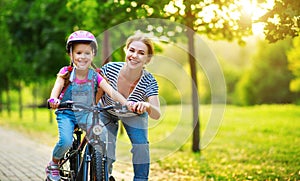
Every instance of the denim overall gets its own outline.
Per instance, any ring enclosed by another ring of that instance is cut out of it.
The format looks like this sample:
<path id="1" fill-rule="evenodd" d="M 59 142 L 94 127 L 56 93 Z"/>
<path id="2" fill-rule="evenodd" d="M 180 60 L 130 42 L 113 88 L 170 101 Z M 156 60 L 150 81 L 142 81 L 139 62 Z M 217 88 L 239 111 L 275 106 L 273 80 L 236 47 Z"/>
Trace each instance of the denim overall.
<path id="1" fill-rule="evenodd" d="M 61 159 L 67 151 L 72 145 L 73 139 L 72 134 L 73 136 L 74 127 L 77 123 L 82 129 L 86 130 L 86 126 L 91 124 L 92 113 L 80 111 L 81 112 L 73 112 L 72 110 L 64 109 L 59 109 L 54 113 L 56 113 L 56 117 L 58 125 L 59 136 L 59 140 L 56 145 L 53 151 L 53 158 L 57 159 Z M 71 76 L 71 82 L 66 89 L 62 98 L 61 102 L 69 100 L 82 103 L 91 106 L 95 103 L 95 82 L 96 80 L 94 75 L 96 75 L 92 69 L 89 69 L 87 81 L 79 84 L 74 81 L 75 79 L 76 70 L 73 70 L 74 76 Z"/>

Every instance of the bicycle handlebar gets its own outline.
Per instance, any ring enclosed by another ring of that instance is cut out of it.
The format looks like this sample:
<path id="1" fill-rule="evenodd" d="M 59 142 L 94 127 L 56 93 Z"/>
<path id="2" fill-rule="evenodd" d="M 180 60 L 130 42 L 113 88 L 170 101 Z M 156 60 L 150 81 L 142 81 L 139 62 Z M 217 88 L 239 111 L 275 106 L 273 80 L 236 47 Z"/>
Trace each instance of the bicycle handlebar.
<path id="1" fill-rule="evenodd" d="M 107 110 L 115 110 L 115 112 L 122 114 L 131 113 L 138 114 L 135 112 L 133 112 L 127 109 L 127 106 L 125 106 L 121 105 L 118 101 L 115 105 L 104 106 L 106 107 L 102 107 L 95 105 L 97 106 L 89 106 L 85 104 L 77 102 L 71 101 L 64 101 L 66 102 L 61 102 L 58 107 L 59 108 L 71 109 L 71 110 L 75 111 L 79 111 L 86 110 L 92 112 L 101 112 Z M 51 108 L 48 102 L 48 109 L 50 109 Z"/>

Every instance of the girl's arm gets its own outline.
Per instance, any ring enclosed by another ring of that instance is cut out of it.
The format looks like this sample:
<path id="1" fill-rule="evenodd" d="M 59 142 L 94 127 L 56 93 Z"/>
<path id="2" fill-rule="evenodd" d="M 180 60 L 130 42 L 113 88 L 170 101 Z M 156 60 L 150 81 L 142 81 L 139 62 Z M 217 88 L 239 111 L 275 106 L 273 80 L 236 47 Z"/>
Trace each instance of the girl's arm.
<path id="1" fill-rule="evenodd" d="M 156 120 L 160 118 L 161 114 L 160 109 L 160 104 L 159 100 L 158 95 L 154 95 L 156 96 L 151 96 L 148 98 L 148 102 L 138 102 L 133 105 L 133 110 L 135 110 L 139 113 L 142 113 L 147 111 L 149 115 L 152 119 L 156 119 Z"/>
<path id="2" fill-rule="evenodd" d="M 61 91 L 62 91 L 64 84 L 64 80 L 65 82 L 64 78 L 63 78 L 59 76 L 58 75 L 54 85 L 50 95 L 50 99 L 48 100 L 52 99 L 54 101 L 49 101 L 49 104 L 52 109 L 56 109 L 58 107 L 60 102 L 58 98 Z"/>
<path id="3" fill-rule="evenodd" d="M 104 95 L 104 92 L 102 88 L 98 87 L 96 95 L 96 103 L 98 103 L 103 95 Z"/>

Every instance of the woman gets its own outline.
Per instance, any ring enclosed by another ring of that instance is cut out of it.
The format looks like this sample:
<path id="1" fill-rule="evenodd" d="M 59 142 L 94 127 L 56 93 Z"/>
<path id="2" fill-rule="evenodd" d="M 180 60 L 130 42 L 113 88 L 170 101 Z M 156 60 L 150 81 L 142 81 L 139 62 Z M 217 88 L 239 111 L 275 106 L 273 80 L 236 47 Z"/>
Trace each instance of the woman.
<path id="1" fill-rule="evenodd" d="M 154 50 L 153 44 L 151 40 L 141 34 L 135 34 L 127 39 L 125 50 L 125 62 L 112 62 L 105 65 L 101 68 L 102 75 L 107 78 L 113 88 L 122 94 L 129 101 L 133 101 L 132 107 L 139 115 L 131 117 L 121 117 L 113 112 L 105 112 L 101 113 L 101 117 L 104 122 L 112 121 L 116 124 L 108 124 L 109 138 L 108 155 L 110 174 L 112 171 L 112 164 L 115 160 L 115 146 L 118 127 L 118 120 L 121 120 L 130 139 L 132 146 L 132 158 L 134 173 L 134 180 L 148 180 L 149 173 L 150 159 L 148 136 L 148 116 L 154 119 L 159 119 L 161 114 L 160 111 L 160 104 L 158 94 L 158 85 L 153 75 L 144 69 L 144 68 L 151 60 Z M 112 104 L 113 102 L 112 98 L 105 93 L 101 100 L 101 104 L 104 106 Z M 114 180 L 111 176 L 110 180 Z"/>

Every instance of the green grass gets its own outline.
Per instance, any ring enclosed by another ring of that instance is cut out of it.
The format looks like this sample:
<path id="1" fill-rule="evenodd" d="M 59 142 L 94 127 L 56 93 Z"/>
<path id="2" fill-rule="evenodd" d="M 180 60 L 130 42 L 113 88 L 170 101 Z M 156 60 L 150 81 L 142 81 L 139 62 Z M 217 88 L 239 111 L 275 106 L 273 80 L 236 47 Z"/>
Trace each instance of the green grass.
<path id="1" fill-rule="evenodd" d="M 187 142 L 182 150 L 177 152 L 160 162 L 162 168 L 170 170 L 178 175 L 186 175 L 185 180 L 242 180 L 300 180 L 300 111 L 300 107 L 292 105 L 264 105 L 252 107 L 243 107 L 227 106 L 222 124 L 215 139 L 200 153 L 190 153 L 191 141 Z"/>
<path id="2" fill-rule="evenodd" d="M 227 106 L 224 115 L 223 120 L 216 136 L 209 145 L 198 153 L 191 153 L 191 114 L 190 109 L 186 106 L 168 106 L 163 112 L 163 119 L 156 121 L 150 119 L 149 126 L 149 136 L 152 158 L 157 166 L 151 167 L 151 173 L 154 179 L 158 177 L 162 180 L 172 178 L 172 180 L 284 180 L 300 180 L 300 107 L 293 105 L 260 105 L 262 106 L 245 107 Z M 0 125 L 13 128 L 34 136 L 42 142 L 53 144 L 56 140 L 57 132 L 56 123 L 49 124 L 49 111 L 42 109 L 38 111 L 37 121 L 33 122 L 32 111 L 25 111 L 23 120 L 18 120 L 18 116 L 14 114 L 9 118 L 4 112 L 0 117 Z M 201 130 L 204 134 L 210 116 L 211 106 L 201 106 Z M 129 145 L 120 144 L 118 148 L 120 157 L 124 154 L 128 154 Z M 127 135 L 119 135 L 119 142 L 124 143 L 128 143 Z"/>

